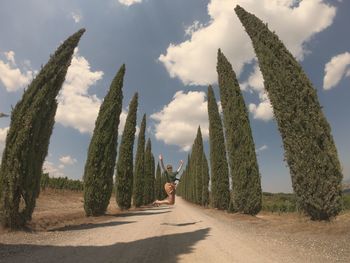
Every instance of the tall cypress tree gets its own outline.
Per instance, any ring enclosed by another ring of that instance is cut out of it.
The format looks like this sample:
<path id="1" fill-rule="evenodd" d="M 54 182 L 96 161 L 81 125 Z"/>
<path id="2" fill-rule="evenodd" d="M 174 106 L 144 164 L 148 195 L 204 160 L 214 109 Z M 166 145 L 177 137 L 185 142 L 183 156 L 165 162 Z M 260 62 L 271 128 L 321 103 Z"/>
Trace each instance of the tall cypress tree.
<path id="1" fill-rule="evenodd" d="M 117 154 L 118 129 L 122 107 L 123 93 L 122 95 L 123 80 L 125 72 L 125 65 L 122 65 L 112 82 L 108 93 L 105 97 L 99 111 L 99 114 L 96 120 L 95 127 L 88 151 L 88 155 L 85 167 L 83 179 L 84 183 L 84 209 L 87 216 L 96 216 L 104 214 L 108 206 L 111 197 L 113 186 L 113 177 Z"/>
<path id="2" fill-rule="evenodd" d="M 151 156 L 152 157 L 151 160 L 152 175 L 151 180 L 152 184 L 151 182 L 151 194 L 152 194 L 151 198 L 152 202 L 156 199 L 155 194 L 155 158 L 153 152 Z"/>
<path id="3" fill-rule="evenodd" d="M 153 195 L 152 193 L 153 187 L 152 187 L 154 175 L 152 173 L 152 156 L 151 141 L 149 137 L 146 144 L 145 155 L 145 177 L 143 193 L 144 205 L 149 204 L 153 202 Z"/>
<path id="4" fill-rule="evenodd" d="M 31 217 L 35 207 L 36 199 L 39 195 L 40 189 L 40 180 L 42 172 L 42 166 L 48 151 L 49 141 L 53 128 L 55 115 L 57 107 L 56 97 L 64 82 L 67 70 L 70 64 L 73 53 L 85 29 L 81 29 L 70 37 L 59 47 L 29 86 L 23 95 L 21 100 L 17 103 L 11 115 L 11 125 L 6 140 L 6 145 L 2 157 L 2 162 L 0 172 L 0 215 L 2 225 L 13 229 L 24 225 Z M 24 208 L 21 210 L 19 206 L 21 198 L 24 200 Z"/>
<path id="5" fill-rule="evenodd" d="M 135 164 L 134 177 L 133 201 L 133 203 L 136 207 L 140 207 L 143 203 L 143 199 L 144 177 L 145 179 L 144 167 L 145 159 L 144 161 L 145 153 L 145 139 L 146 119 L 146 115 L 145 113 L 142 119 L 140 131 L 138 137 L 138 141 Z"/>
<path id="6" fill-rule="evenodd" d="M 198 127 L 197 132 L 197 134 L 192 148 L 191 159 L 191 172 L 193 176 L 194 181 L 193 182 L 194 200 L 192 201 L 200 205 L 202 202 L 202 187 L 203 189 L 202 180 L 202 167 L 203 143 L 201 131 L 200 127 Z"/>
<path id="7" fill-rule="evenodd" d="M 261 183 L 252 132 L 250 126 L 248 114 L 244 100 L 235 74 L 230 63 L 219 48 L 218 52 L 217 67 L 221 101 L 223 112 L 223 117 L 226 139 L 226 145 L 228 153 L 232 182 L 233 202 L 235 210 L 246 214 L 255 215 L 261 210 L 262 202 L 262 196 Z"/>
<path id="8" fill-rule="evenodd" d="M 124 130 L 122 135 L 117 164 L 116 167 L 116 201 L 119 207 L 123 210 L 131 208 L 131 203 L 133 183 L 133 150 L 136 128 L 137 111 L 138 101 L 138 93 L 135 93 L 129 105 L 129 111 L 126 120 Z"/>
<path id="9" fill-rule="evenodd" d="M 159 162 L 158 162 L 156 170 L 155 188 L 155 198 L 159 200 L 161 200 L 163 196 L 161 195 L 163 186 L 162 187 L 161 176 L 161 171 L 160 167 Z"/>
<path id="10" fill-rule="evenodd" d="M 201 205 L 204 206 L 208 206 L 209 204 L 209 171 L 208 162 L 204 151 L 203 149 L 202 156 L 201 170 L 202 180 L 202 192 Z"/>
<path id="11" fill-rule="evenodd" d="M 223 129 L 215 97 L 213 90 L 210 85 L 208 88 L 208 104 L 209 126 L 209 139 L 210 149 L 211 183 L 211 195 L 212 199 L 211 202 L 213 207 L 226 210 L 229 205 L 230 196 L 229 189 L 229 174 L 224 140 L 224 136 Z"/>
<path id="12" fill-rule="evenodd" d="M 267 26 L 260 19 L 237 6 L 235 10 L 252 41 L 265 82 L 265 87 L 268 93 L 282 138 L 284 146 L 286 159 L 291 173 L 292 183 L 299 205 L 312 219 L 321 220 L 327 220 L 340 212 L 342 200 L 341 195 L 341 188 L 342 174 L 336 148 L 331 133 L 331 129 L 321 109 L 317 96 L 316 91 L 300 65 L 279 39 L 277 35 L 270 31 Z"/>

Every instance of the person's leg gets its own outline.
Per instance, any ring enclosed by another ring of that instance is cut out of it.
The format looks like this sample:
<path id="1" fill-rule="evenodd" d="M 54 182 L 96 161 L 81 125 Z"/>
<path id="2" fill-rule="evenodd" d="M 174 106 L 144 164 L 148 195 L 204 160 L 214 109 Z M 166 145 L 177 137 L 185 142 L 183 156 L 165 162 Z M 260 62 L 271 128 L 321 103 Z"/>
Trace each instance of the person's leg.
<path id="1" fill-rule="evenodd" d="M 175 192 L 170 193 L 172 194 L 168 194 L 168 197 L 166 199 L 162 200 L 157 200 L 152 203 L 155 205 L 159 205 L 163 204 L 174 205 L 175 201 Z"/>

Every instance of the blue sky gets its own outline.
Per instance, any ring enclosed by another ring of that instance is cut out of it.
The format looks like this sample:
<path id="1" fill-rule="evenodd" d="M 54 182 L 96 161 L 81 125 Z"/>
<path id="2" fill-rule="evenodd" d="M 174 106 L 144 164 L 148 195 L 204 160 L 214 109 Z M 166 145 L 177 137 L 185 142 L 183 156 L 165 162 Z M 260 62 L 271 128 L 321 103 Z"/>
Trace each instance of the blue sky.
<path id="1" fill-rule="evenodd" d="M 262 79 L 251 44 L 233 10 L 235 5 L 239 4 L 268 23 L 269 27 L 276 32 L 302 65 L 318 92 L 320 102 L 331 126 L 346 180 L 350 178 L 350 124 L 348 120 L 350 113 L 350 39 L 348 33 L 350 2 L 338 0 L 329 1 L 315 0 L 214 0 L 207 1 L 197 0 L 123 0 L 85 1 L 3 0 L 0 14 L 0 112 L 9 113 L 18 100 L 31 79 L 63 40 L 82 27 L 87 29 L 74 56 L 60 95 L 55 127 L 51 139 L 45 170 L 53 175 L 81 179 L 86 158 L 86 154 L 100 103 L 107 92 L 112 79 L 121 65 L 126 62 L 122 124 L 125 119 L 128 103 L 135 92 L 139 92 L 138 124 L 144 112 L 148 115 L 147 122 L 148 127 L 146 136 L 152 138 L 154 156 L 163 153 L 166 162 L 177 164 L 181 158 L 186 160 L 198 126 L 201 124 L 206 150 L 208 154 L 208 126 L 205 95 L 208 84 L 213 84 L 218 101 L 216 66 L 216 51 L 221 48 L 232 64 L 238 76 L 248 109 L 257 151 L 263 190 L 275 192 L 292 192 L 290 176 L 283 158 L 283 148 L 268 98 L 264 91 Z M 0 155 L 3 149 L 9 118 L 0 118 Z"/>

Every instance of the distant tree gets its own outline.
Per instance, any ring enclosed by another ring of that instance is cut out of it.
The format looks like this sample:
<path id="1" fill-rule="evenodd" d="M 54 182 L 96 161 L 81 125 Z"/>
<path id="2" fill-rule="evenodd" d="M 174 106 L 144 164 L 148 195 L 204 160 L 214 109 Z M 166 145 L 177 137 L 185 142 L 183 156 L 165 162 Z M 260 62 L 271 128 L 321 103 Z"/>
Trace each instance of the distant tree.
<path id="1" fill-rule="evenodd" d="M 159 163 L 157 165 L 156 171 L 155 188 L 155 198 L 159 200 L 162 200 L 163 196 L 164 197 L 162 193 L 163 189 L 163 187 L 161 179 L 161 171 Z"/>
<path id="2" fill-rule="evenodd" d="M 268 93 L 282 138 L 285 151 L 285 158 L 291 171 L 292 183 L 299 206 L 303 210 L 314 220 L 327 220 L 341 212 L 342 200 L 341 190 L 342 174 L 337 152 L 331 133 L 331 129 L 321 109 L 316 92 L 307 76 L 300 65 L 279 39 L 277 35 L 270 31 L 267 26 L 260 19 L 237 6 L 235 10 L 252 41 L 264 79 L 265 87 Z"/>
<path id="3" fill-rule="evenodd" d="M 95 127 L 88 151 L 88 155 L 85 167 L 83 179 L 84 181 L 84 209 L 87 216 L 98 216 L 105 213 L 111 197 L 113 186 L 113 177 L 117 154 L 118 127 L 122 108 L 123 93 L 122 95 L 123 80 L 125 72 L 125 65 L 122 65 L 112 82 L 108 93 L 105 97 L 99 111 L 99 114 L 96 120 Z"/>
<path id="4" fill-rule="evenodd" d="M 202 172 L 203 150 L 203 143 L 201 131 L 200 127 L 198 127 L 197 132 L 197 134 L 193 144 L 191 155 L 191 173 L 193 177 L 194 194 L 194 198 L 193 202 L 197 204 L 201 204 L 202 202 L 202 190 L 203 186 L 202 181 Z"/>
<path id="5" fill-rule="evenodd" d="M 136 128 L 137 111 L 138 101 L 138 93 L 135 93 L 129 105 L 129 111 L 126 120 L 124 130 L 122 135 L 117 164 L 116 167 L 116 200 L 119 208 L 123 210 L 131 208 L 131 201 L 133 189 L 133 150 Z"/>
<path id="6" fill-rule="evenodd" d="M 252 132 L 250 126 L 248 114 L 238 81 L 230 63 L 219 48 L 218 53 L 217 68 L 223 117 L 226 139 L 226 144 L 228 155 L 232 181 L 233 201 L 234 209 L 245 214 L 255 215 L 261 210 L 262 202 L 262 196 L 261 183 Z"/>
<path id="7" fill-rule="evenodd" d="M 138 136 L 138 140 L 137 149 L 135 160 L 134 179 L 133 199 L 133 203 L 135 207 L 139 207 L 144 203 L 143 196 L 144 191 L 145 171 L 145 140 L 146 118 L 146 114 L 144 114 L 142 119 L 140 131 Z"/>
<path id="8" fill-rule="evenodd" d="M 24 92 L 22 98 L 16 105 L 12 112 L 10 128 L 6 140 L 6 146 L 3 152 L 0 173 L 0 211 L 1 222 L 4 227 L 8 227 L 14 229 L 22 226 L 31 219 L 40 190 L 40 180 L 42 173 L 42 166 L 48 151 L 49 142 L 54 124 L 54 119 L 57 107 L 57 103 L 56 98 L 63 84 L 74 51 L 85 29 L 81 29 L 64 41 Z M 21 198 L 24 202 L 23 209 L 19 207 Z"/>
<path id="9" fill-rule="evenodd" d="M 151 159 L 152 177 L 151 190 L 152 198 L 151 198 L 153 202 L 156 199 L 155 194 L 155 158 L 153 152 L 151 156 L 152 157 Z"/>
<path id="10" fill-rule="evenodd" d="M 209 126 L 209 139 L 210 149 L 211 183 L 211 202 L 213 207 L 216 208 L 225 210 L 228 208 L 230 199 L 229 192 L 229 172 L 227 163 L 225 146 L 223 129 L 219 113 L 217 104 L 213 90 L 210 85 L 208 88 L 208 104 Z"/>
<path id="11" fill-rule="evenodd" d="M 146 144 L 145 155 L 145 177 L 143 193 L 143 200 L 145 205 L 152 203 L 154 200 L 153 188 L 154 180 L 154 176 L 152 173 L 152 154 L 151 141 L 152 140 L 148 139 Z"/>
<path id="12" fill-rule="evenodd" d="M 204 151 L 203 149 L 202 156 L 201 171 L 202 177 L 202 192 L 201 205 L 204 206 L 208 206 L 209 204 L 209 171 L 208 162 Z"/>

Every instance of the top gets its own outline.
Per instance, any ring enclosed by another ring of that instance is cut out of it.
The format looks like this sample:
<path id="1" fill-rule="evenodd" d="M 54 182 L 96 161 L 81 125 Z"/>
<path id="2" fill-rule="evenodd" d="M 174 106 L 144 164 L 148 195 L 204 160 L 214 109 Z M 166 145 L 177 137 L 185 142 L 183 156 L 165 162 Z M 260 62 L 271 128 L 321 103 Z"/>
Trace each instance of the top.
<path id="1" fill-rule="evenodd" d="M 164 175 L 166 176 L 167 180 L 167 182 L 172 183 L 179 179 L 176 178 L 176 176 L 178 173 L 177 171 L 173 172 L 170 172 L 170 173 L 166 170 L 164 170 Z"/>

